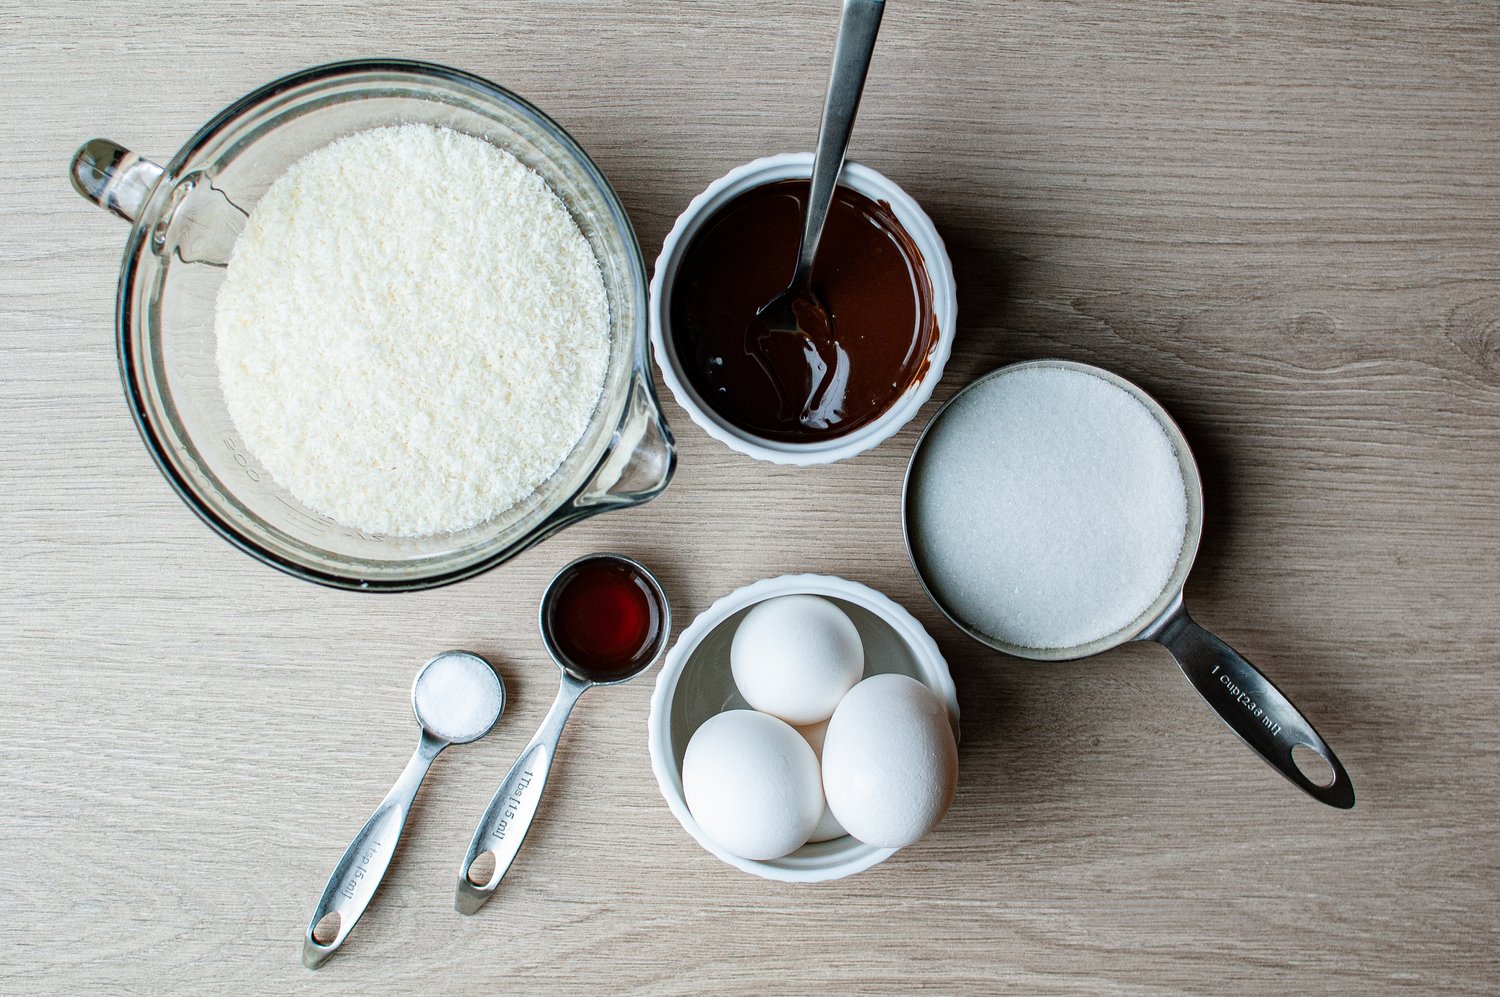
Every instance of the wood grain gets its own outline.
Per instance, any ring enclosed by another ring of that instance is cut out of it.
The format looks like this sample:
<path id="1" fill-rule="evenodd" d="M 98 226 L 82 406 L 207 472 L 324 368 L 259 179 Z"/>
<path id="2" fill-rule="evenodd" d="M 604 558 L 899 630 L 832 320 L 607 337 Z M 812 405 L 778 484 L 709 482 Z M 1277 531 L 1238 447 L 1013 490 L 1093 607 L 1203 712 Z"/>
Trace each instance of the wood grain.
<path id="1" fill-rule="evenodd" d="M 170 493 L 135 436 L 118 390 L 110 317 L 124 227 L 76 198 L 64 174 L 73 147 L 96 134 L 163 157 L 221 106 L 272 76 L 326 60 L 388 54 L 452 63 L 513 87 L 555 115 L 599 161 L 626 201 L 649 257 L 688 199 L 728 168 L 763 153 L 811 147 L 837 14 L 833 2 L 597 3 L 0 2 L 0 439 L 1 635 L 0 992 L 867 992 L 1488 994 L 1500 987 L 1500 612 L 1500 6 L 1474 2 L 891 3 L 852 153 L 896 179 L 928 208 L 947 237 L 961 292 L 955 359 L 932 404 L 1001 362 L 1052 355 L 1101 363 L 1145 385 L 1181 420 L 1204 468 L 1209 524 L 1188 597 L 1196 615 L 1265 667 L 1341 753 L 1361 796 L 1356 811 L 1334 814 L 1300 797 L 1233 740 L 1157 648 L 1128 646 L 1088 662 L 1041 667 L 998 658 L 962 638 L 924 599 L 902 555 L 896 488 L 922 418 L 876 452 L 828 469 L 757 466 L 711 442 L 669 401 L 682 469 L 657 503 L 580 525 L 492 574 L 439 592 L 383 598 L 324 591 L 267 570 L 213 537 Z M 769 884 L 733 872 L 693 845 L 658 798 L 644 743 L 650 680 L 586 696 L 571 725 L 546 806 L 502 897 L 472 920 L 452 913 L 451 884 L 476 814 L 551 700 L 554 680 L 531 623 L 541 586 L 566 558 L 601 547 L 626 551 L 659 568 L 682 622 L 739 584 L 787 571 L 827 571 L 875 585 L 915 611 L 949 656 L 964 713 L 961 791 L 941 831 L 866 875 L 811 889 Z M 341 847 L 398 772 L 414 740 L 406 687 L 421 660 L 454 645 L 498 661 L 513 698 L 498 732 L 439 760 L 383 893 L 340 957 L 314 976 L 297 963 L 304 922 Z"/>

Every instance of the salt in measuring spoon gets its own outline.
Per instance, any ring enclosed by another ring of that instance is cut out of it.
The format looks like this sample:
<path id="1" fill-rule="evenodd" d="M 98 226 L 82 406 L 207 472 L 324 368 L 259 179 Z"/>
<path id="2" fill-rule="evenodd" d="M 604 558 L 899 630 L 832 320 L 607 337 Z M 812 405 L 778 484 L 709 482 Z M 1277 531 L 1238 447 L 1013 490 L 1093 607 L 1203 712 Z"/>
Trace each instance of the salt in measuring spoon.
<path id="1" fill-rule="evenodd" d="M 659 583 L 649 570 L 631 558 L 607 553 L 588 555 L 567 564 L 555 575 L 540 601 L 539 622 L 544 645 L 561 672 L 561 689 L 538 731 L 510 769 L 479 822 L 459 872 L 455 904 L 457 911 L 472 916 L 487 902 L 517 856 L 536 813 L 564 725 L 579 697 L 592 686 L 621 684 L 646 670 L 661 653 L 670 633 L 670 608 Z M 480 860 L 493 855 L 493 869 Z"/>
<path id="2" fill-rule="evenodd" d="M 412 686 L 412 708 L 422 731 L 418 747 L 396 783 L 344 852 L 325 888 L 307 928 L 302 957 L 305 966 L 314 970 L 340 947 L 373 898 L 394 853 L 416 793 L 433 759 L 448 745 L 469 743 L 485 735 L 497 721 L 504 709 L 505 689 L 499 675 L 482 657 L 463 651 L 447 651 L 429 660 L 417 674 Z M 320 930 L 320 922 L 331 916 L 330 923 Z"/>

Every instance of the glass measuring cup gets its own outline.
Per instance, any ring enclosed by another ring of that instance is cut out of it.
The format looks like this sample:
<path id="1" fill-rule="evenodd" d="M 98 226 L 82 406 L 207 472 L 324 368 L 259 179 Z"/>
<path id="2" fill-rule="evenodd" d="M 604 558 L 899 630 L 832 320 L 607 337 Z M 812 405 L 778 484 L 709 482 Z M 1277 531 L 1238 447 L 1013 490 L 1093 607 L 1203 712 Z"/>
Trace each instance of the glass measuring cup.
<path id="1" fill-rule="evenodd" d="M 80 194 L 132 223 L 119 281 L 115 324 L 123 386 L 140 434 L 164 476 L 199 517 L 232 544 L 282 571 L 326 585 L 364 590 L 408 590 L 442 585 L 481 573 L 583 517 L 648 501 L 666 487 L 675 466 L 674 443 L 657 406 L 648 368 L 645 265 L 633 230 L 618 198 L 596 165 L 561 127 L 522 98 L 478 77 L 432 64 L 384 60 L 329 64 L 284 77 L 240 99 L 207 123 L 164 167 L 104 139 L 89 141 L 75 155 L 70 175 Z M 603 391 L 583 437 L 552 477 L 518 505 L 467 531 L 415 539 L 370 535 L 341 525 L 304 506 L 271 479 L 235 431 L 220 391 L 215 357 L 214 306 L 228 256 L 250 210 L 271 184 L 293 163 L 344 134 L 397 123 L 424 123 L 458 130 L 493 142 L 536 171 L 562 200 L 592 248 L 603 276 L 610 317 L 611 348 Z"/>
<path id="2" fill-rule="evenodd" d="M 1202 488 L 1197 466 L 1180 428 L 1151 396 L 1129 381 L 1098 367 L 1061 360 L 1041 360 L 1004 367 L 975 381 L 946 402 L 925 428 L 910 460 L 903 489 L 903 531 L 912 565 L 932 601 L 962 630 L 988 646 L 1020 658 L 1057 661 L 1087 657 L 1129 641 L 1153 641 L 1166 646 L 1205 701 L 1240 738 L 1286 778 L 1320 802 L 1346 810 L 1354 805 L 1354 794 L 1347 772 L 1326 742 L 1275 685 L 1221 639 L 1196 623 L 1185 610 L 1183 592 L 1201 537 L 1203 513 Z M 943 600 L 931 580 L 919 545 L 913 542 L 914 481 L 942 470 L 924 464 L 924 444 L 956 401 L 991 380 L 1023 369 L 1049 367 L 1089 374 L 1125 391 L 1153 415 L 1174 451 L 1186 493 L 1187 517 L 1184 539 L 1168 582 L 1150 605 L 1131 622 L 1108 634 L 1083 644 L 1056 648 L 1030 647 L 998 639 L 968 621 Z M 1332 772 L 1327 782 L 1312 779 L 1300 766 L 1293 752 L 1300 747 L 1317 754 Z"/>
<path id="3" fill-rule="evenodd" d="M 561 689 L 539 729 L 511 767 L 480 820 L 461 866 L 456 889 L 455 909 L 470 916 L 483 907 L 517 857 L 537 810 L 564 725 L 579 697 L 591 687 L 624 683 L 643 672 L 659 657 L 670 635 L 670 607 L 655 576 L 639 562 L 619 554 L 589 554 L 562 567 L 541 597 L 539 624 L 546 649 L 561 673 Z M 636 589 L 645 618 L 637 632 L 634 620 L 624 618 L 635 611 L 606 593 L 606 586 L 587 586 L 590 573 L 619 572 L 620 594 L 634 603 L 629 590 Z M 588 624 L 592 615 L 592 625 L 621 623 L 610 636 L 581 635 L 569 631 L 577 624 Z M 479 860 L 493 855 L 494 869 L 486 871 Z"/>

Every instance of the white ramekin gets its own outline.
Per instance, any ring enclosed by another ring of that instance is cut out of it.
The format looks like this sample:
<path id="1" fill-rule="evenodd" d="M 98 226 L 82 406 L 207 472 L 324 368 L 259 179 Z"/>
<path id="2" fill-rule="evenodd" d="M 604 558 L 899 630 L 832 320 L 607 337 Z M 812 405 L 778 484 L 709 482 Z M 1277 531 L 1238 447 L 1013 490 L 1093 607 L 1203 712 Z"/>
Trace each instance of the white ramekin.
<path id="1" fill-rule="evenodd" d="M 787 856 L 769 861 L 747 860 L 719 848 L 702 830 L 686 806 L 681 778 L 680 757 L 699 722 L 724 709 L 748 708 L 735 688 L 727 653 L 738 621 L 753 606 L 769 598 L 792 594 L 817 594 L 841 603 L 859 628 L 866 647 L 866 675 L 895 671 L 921 680 L 945 702 L 957 736 L 958 708 L 955 685 L 938 647 L 919 622 L 890 598 L 864 585 L 833 576 L 802 574 L 761 580 L 730 593 L 705 610 L 684 630 L 668 653 L 652 697 L 648 721 L 648 740 L 652 767 L 660 789 L 673 815 L 699 844 L 727 864 L 766 879 L 798 883 L 820 882 L 842 878 L 872 867 L 890 857 L 897 850 L 870 846 L 848 836 L 830 841 L 808 844 Z"/>
<path id="2" fill-rule="evenodd" d="M 909 422 L 932 393 L 951 353 L 956 324 L 956 292 L 951 263 L 937 228 L 918 204 L 892 181 L 871 168 L 852 162 L 846 163 L 839 182 L 878 201 L 886 201 L 919 250 L 931 283 L 938 334 L 926 372 L 879 418 L 849 434 L 828 441 L 809 443 L 771 441 L 746 432 L 719 416 L 700 400 L 681 368 L 669 331 L 672 284 L 681 258 L 702 223 L 727 202 L 750 189 L 779 180 L 810 177 L 813 158 L 811 152 L 766 156 L 731 170 L 692 200 L 666 237 L 655 264 L 650 289 L 650 335 L 657 364 L 676 401 L 705 432 L 736 451 L 767 462 L 801 466 L 830 463 L 852 457 L 882 443 Z"/>

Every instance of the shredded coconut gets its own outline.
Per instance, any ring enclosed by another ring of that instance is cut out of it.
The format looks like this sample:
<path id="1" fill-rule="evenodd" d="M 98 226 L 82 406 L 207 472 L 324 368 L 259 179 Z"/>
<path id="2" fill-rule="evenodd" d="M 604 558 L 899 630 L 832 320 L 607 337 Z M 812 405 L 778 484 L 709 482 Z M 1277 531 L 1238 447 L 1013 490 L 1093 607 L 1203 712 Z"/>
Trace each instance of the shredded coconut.
<path id="1" fill-rule="evenodd" d="M 559 198 L 515 157 L 478 137 L 414 123 L 354 133 L 304 157 L 275 182 L 259 201 L 236 245 L 216 305 L 217 364 L 228 412 L 248 447 L 275 479 L 305 505 L 347 526 L 373 533 L 416 537 L 461 530 L 491 518 L 526 497 L 555 472 L 584 433 L 602 390 L 609 354 L 608 308 L 601 271 L 587 241 Z"/>
<path id="2" fill-rule="evenodd" d="M 1006 373 L 982 383 L 955 401 L 930 430 L 913 482 L 913 550 L 933 591 L 957 616 L 992 637 L 1016 645 L 1040 648 L 1074 648 L 1109 635 L 1134 622 L 1161 595 L 1172 576 L 1187 533 L 1187 492 L 1173 446 L 1155 416 L 1128 392 L 1092 374 L 1060 368 L 1032 367 Z"/>

